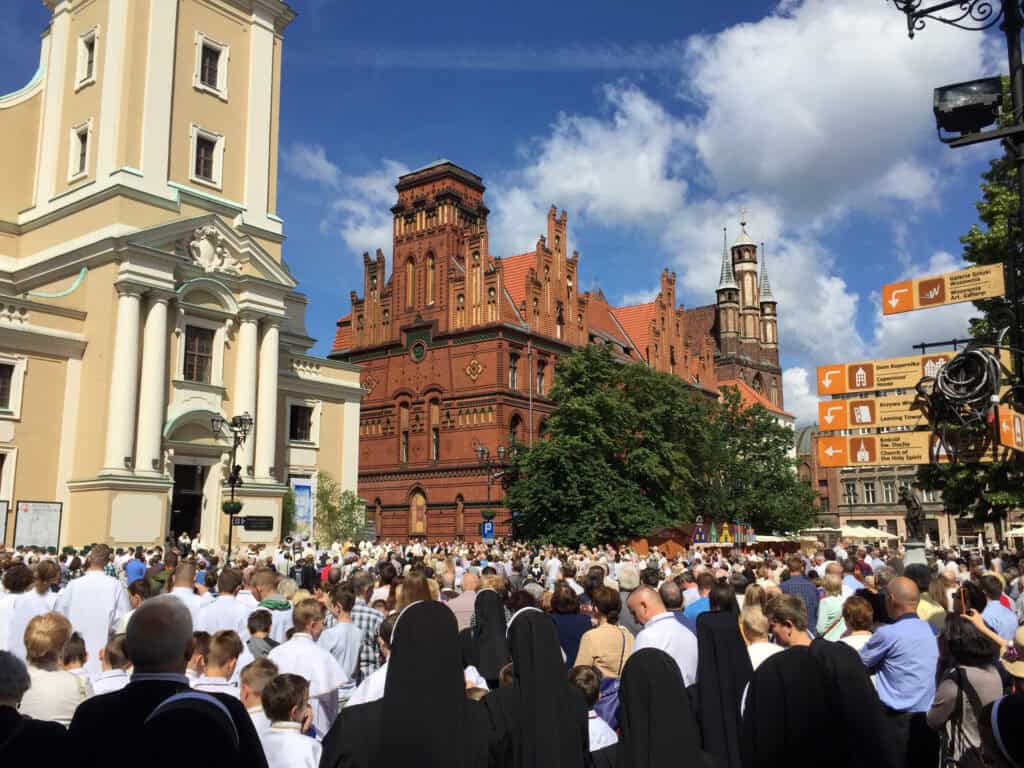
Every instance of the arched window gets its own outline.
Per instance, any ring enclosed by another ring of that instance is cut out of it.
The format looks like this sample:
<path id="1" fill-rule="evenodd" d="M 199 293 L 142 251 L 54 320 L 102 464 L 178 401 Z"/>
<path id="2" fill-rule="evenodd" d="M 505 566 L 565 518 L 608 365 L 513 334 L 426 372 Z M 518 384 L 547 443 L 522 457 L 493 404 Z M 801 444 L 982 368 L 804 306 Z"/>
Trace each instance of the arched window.
<path id="1" fill-rule="evenodd" d="M 520 437 L 522 429 L 522 419 L 518 414 L 514 414 L 510 420 L 509 429 L 509 445 L 521 442 Z"/>
<path id="2" fill-rule="evenodd" d="M 406 306 L 411 308 L 414 304 L 415 298 L 415 265 L 414 260 L 411 256 L 406 263 Z"/>
<path id="3" fill-rule="evenodd" d="M 435 399 L 431 401 L 429 411 L 430 415 L 431 435 L 431 460 L 437 462 L 440 458 L 440 428 L 441 424 L 440 411 L 440 401 Z"/>
<path id="4" fill-rule="evenodd" d="M 399 407 L 400 443 L 400 454 L 399 459 L 402 464 L 408 463 L 409 459 L 409 439 L 410 435 L 409 428 L 409 403 L 401 403 Z"/>
<path id="5" fill-rule="evenodd" d="M 435 259 L 433 254 L 428 254 L 426 261 L 426 302 L 429 306 L 434 303 L 435 267 Z"/>

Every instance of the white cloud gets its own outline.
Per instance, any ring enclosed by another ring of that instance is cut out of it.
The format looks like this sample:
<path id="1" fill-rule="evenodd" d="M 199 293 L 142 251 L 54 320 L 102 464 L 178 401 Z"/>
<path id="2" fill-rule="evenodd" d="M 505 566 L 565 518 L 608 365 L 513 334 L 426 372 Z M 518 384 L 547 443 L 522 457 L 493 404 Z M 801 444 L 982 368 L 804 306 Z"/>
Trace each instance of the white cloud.
<path id="1" fill-rule="evenodd" d="M 815 376 L 809 374 L 807 369 L 800 367 L 794 367 L 783 370 L 783 380 L 785 403 L 785 408 L 796 417 L 796 424 L 803 425 L 814 423 L 817 419 L 817 406 L 818 398 L 816 392 Z"/>
<path id="2" fill-rule="evenodd" d="M 619 306 L 628 306 L 653 302 L 660 292 L 660 285 L 649 289 L 642 289 L 637 291 L 627 292 L 622 295 L 618 303 Z"/>
<path id="3" fill-rule="evenodd" d="M 319 183 L 331 188 L 337 188 L 342 177 L 339 168 L 327 158 L 324 147 L 320 145 L 311 145 L 300 143 L 295 143 L 286 148 L 283 157 L 284 167 L 287 172 L 302 179 Z"/>
<path id="4" fill-rule="evenodd" d="M 390 260 L 393 241 L 392 217 L 390 211 L 396 197 L 395 187 L 398 177 L 410 171 L 404 164 L 384 158 L 378 167 L 368 173 L 360 175 L 347 175 L 329 158 L 323 146 L 297 143 L 289 146 L 284 152 L 284 167 L 287 172 L 301 179 L 318 183 L 331 192 L 330 200 L 320 224 L 320 231 L 325 234 L 338 234 L 356 259 L 366 252 L 373 254 L 379 247 Z"/>
<path id="5" fill-rule="evenodd" d="M 759 22 L 734 25 L 719 34 L 690 38 L 684 93 L 703 109 L 694 126 L 694 149 L 722 192 L 749 191 L 775 195 L 787 210 L 806 216 L 838 215 L 850 207 L 871 206 L 879 195 L 926 203 L 934 188 L 933 176 L 922 166 L 922 154 L 937 155 L 931 106 L 933 86 L 985 75 L 985 35 L 969 35 L 934 23 L 910 42 L 902 18 L 889 3 L 854 0 L 804 0 L 785 3 Z"/>

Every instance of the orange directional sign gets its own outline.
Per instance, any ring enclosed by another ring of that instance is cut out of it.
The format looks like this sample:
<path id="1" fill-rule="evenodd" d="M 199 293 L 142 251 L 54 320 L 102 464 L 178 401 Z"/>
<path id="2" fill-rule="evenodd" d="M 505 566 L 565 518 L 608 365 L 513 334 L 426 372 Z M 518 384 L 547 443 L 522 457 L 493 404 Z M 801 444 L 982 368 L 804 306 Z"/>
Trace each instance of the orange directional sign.
<path id="1" fill-rule="evenodd" d="M 1024 452 L 1024 414 L 1007 406 L 999 406 L 997 411 L 999 430 L 999 444 L 1005 447 Z"/>
<path id="2" fill-rule="evenodd" d="M 927 422 L 922 412 L 915 407 L 916 395 L 911 394 L 885 397 L 820 401 L 818 405 L 818 422 L 822 431 L 884 427 L 888 428 L 925 426 Z"/>
<path id="3" fill-rule="evenodd" d="M 882 291 L 882 306 L 884 316 L 942 305 L 959 303 L 1005 295 L 1003 264 L 994 264 L 975 267 L 931 277 L 913 279 L 884 285 Z"/>
<path id="4" fill-rule="evenodd" d="M 934 376 L 943 365 L 953 357 L 953 353 L 937 354 L 821 366 L 817 368 L 818 395 L 830 395 L 898 389 L 913 389 L 924 376 Z"/>
<path id="5" fill-rule="evenodd" d="M 868 466 L 925 464 L 948 461 L 936 436 L 931 431 L 907 431 L 861 436 L 822 436 L 817 439 L 818 464 L 823 467 Z M 972 456 L 971 461 L 991 461 L 993 455 L 989 452 L 982 456 Z"/>

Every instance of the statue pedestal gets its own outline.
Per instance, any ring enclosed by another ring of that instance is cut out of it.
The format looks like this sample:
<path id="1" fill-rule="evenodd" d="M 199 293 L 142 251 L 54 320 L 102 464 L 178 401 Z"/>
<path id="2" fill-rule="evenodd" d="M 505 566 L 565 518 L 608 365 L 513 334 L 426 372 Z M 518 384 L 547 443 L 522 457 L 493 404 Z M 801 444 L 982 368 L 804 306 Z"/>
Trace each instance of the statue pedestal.
<path id="1" fill-rule="evenodd" d="M 927 565 L 927 560 L 925 552 L 925 543 L 918 541 L 909 541 L 905 543 L 904 566 L 915 564 L 922 564 Z"/>

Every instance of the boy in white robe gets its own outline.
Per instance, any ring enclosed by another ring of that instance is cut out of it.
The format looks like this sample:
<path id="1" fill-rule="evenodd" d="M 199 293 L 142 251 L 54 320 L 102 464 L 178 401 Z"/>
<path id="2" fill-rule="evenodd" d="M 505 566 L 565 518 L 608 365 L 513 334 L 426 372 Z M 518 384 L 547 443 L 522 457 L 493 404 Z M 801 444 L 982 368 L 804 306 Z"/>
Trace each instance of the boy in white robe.
<path id="1" fill-rule="evenodd" d="M 129 683 L 129 670 L 131 663 L 127 656 L 124 646 L 125 635 L 114 635 L 101 651 L 101 662 L 103 671 L 92 679 L 94 694 L 98 695 L 121 690 Z"/>
<path id="2" fill-rule="evenodd" d="M 98 544 L 90 550 L 88 558 L 88 569 L 84 575 L 71 581 L 59 595 L 56 604 L 56 611 L 64 615 L 84 638 L 89 658 L 85 667 L 90 675 L 100 674 L 99 652 L 105 645 L 120 616 L 129 611 L 130 607 L 125 589 L 119 580 L 104 573 L 104 569 L 110 557 L 110 548 L 104 544 Z"/>
<path id="3" fill-rule="evenodd" d="M 269 682 L 278 675 L 277 665 L 265 657 L 261 657 L 256 659 L 242 669 L 240 676 L 240 698 L 251 718 L 258 735 L 271 726 L 271 722 L 264 712 L 262 702 L 262 692 Z"/>
<path id="4" fill-rule="evenodd" d="M 271 613 L 272 621 L 270 633 L 270 639 L 277 643 L 286 642 L 288 630 L 292 628 L 292 606 L 277 590 L 277 584 L 280 578 L 275 572 L 269 569 L 262 569 L 253 574 L 251 588 L 259 599 L 259 607 L 267 610 Z"/>
<path id="5" fill-rule="evenodd" d="M 222 630 L 212 636 L 206 659 L 205 671 L 191 684 L 194 690 L 210 693 L 221 693 L 237 697 L 239 693 L 238 689 L 231 681 L 240 656 L 243 650 L 242 642 L 237 633 L 232 630 Z"/>
<path id="6" fill-rule="evenodd" d="M 213 633 L 223 630 L 234 630 L 244 642 L 248 639 L 247 619 L 252 609 L 238 601 L 236 596 L 241 586 L 242 576 L 240 571 L 232 569 L 224 569 L 218 577 L 218 597 L 199 609 L 196 629 Z"/>
<path id="7" fill-rule="evenodd" d="M 262 696 L 264 709 L 271 721 L 271 725 L 259 734 L 269 768 L 318 768 L 323 748 L 317 740 L 306 735 L 311 718 L 309 699 L 309 688 L 306 680 L 299 675 L 281 674 L 272 679 L 264 689 Z"/>
<path id="8" fill-rule="evenodd" d="M 338 711 L 338 689 L 350 681 L 334 657 L 316 642 L 324 629 L 325 607 L 317 600 L 310 598 L 300 601 L 295 607 L 293 613 L 294 632 L 291 639 L 271 650 L 267 657 L 277 665 L 280 672 L 300 675 L 309 681 L 309 692 L 317 738 L 322 739 L 333 723 Z"/>

